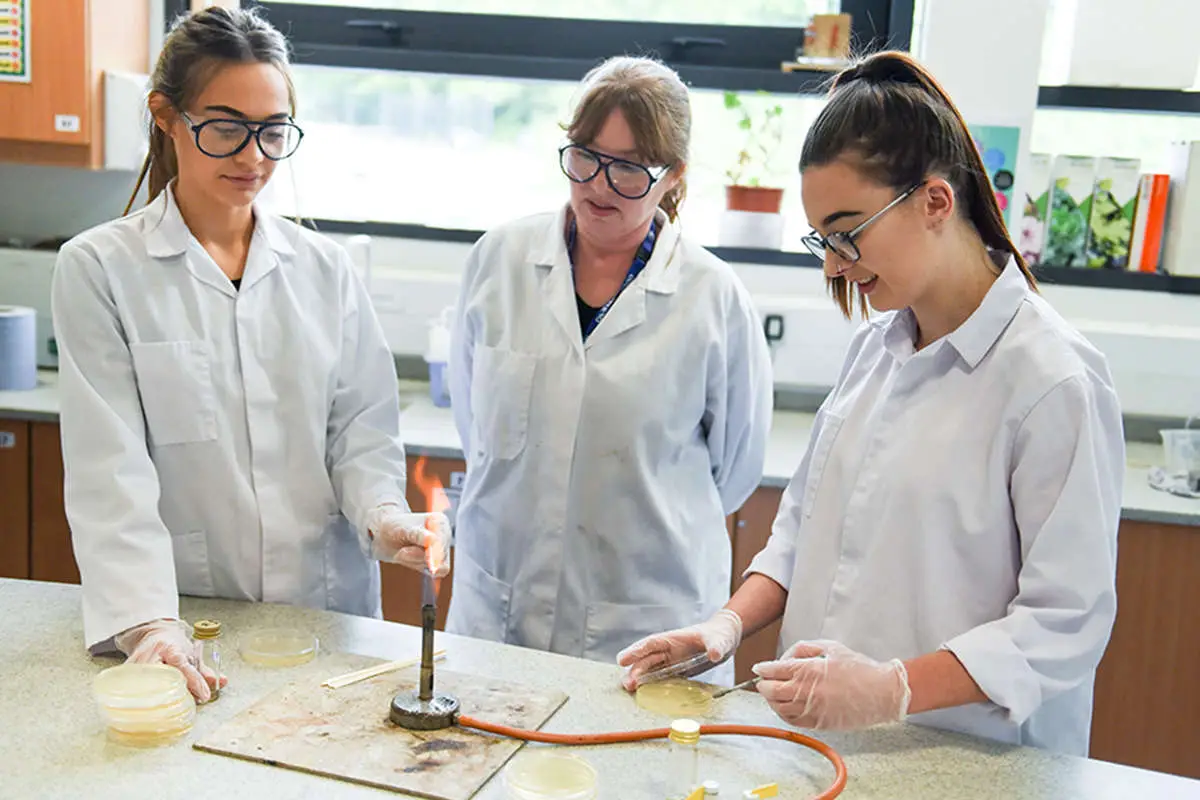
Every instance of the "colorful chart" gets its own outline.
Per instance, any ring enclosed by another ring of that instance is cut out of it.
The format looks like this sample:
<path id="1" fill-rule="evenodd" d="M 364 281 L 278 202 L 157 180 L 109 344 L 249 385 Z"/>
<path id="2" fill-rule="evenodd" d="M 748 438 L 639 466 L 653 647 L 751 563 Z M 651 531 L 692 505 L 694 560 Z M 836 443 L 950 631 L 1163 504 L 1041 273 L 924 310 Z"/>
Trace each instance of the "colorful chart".
<path id="1" fill-rule="evenodd" d="M 0 0 L 0 81 L 30 83 L 30 10 L 31 0 Z"/>
<path id="2" fill-rule="evenodd" d="M 1011 231 L 1011 210 L 1019 143 L 1020 129 L 1014 126 L 971 126 L 971 131 L 987 172 L 1006 225 Z"/>

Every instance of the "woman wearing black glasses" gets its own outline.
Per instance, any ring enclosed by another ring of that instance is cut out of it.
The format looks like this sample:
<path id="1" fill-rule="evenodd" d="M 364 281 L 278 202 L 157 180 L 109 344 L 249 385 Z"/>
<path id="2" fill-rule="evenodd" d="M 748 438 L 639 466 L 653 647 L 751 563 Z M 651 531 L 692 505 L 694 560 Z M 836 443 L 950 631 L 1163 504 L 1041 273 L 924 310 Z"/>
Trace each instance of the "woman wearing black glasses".
<path id="1" fill-rule="evenodd" d="M 673 71 L 647 58 L 614 58 L 586 76 L 559 155 L 571 197 L 559 211 L 513 222 L 482 237 L 469 258 L 458 303 L 450 368 L 453 409 L 467 460 L 467 478 L 457 518 L 455 575 L 448 624 L 449 631 L 609 662 L 630 642 L 662 627 L 697 624 L 717 613 L 728 598 L 732 554 L 724 516 L 738 508 L 759 483 L 772 404 L 772 382 L 766 340 L 747 293 L 728 266 L 682 235 L 678 214 L 684 193 L 691 118 L 688 91 Z M 740 637 L 740 620 L 726 612 L 707 628 L 713 662 L 725 660 Z M 714 678 L 728 681 L 732 664 Z"/>
<path id="2" fill-rule="evenodd" d="M 378 568 L 369 555 L 420 567 L 428 533 L 404 525 L 405 470 L 393 360 L 364 290 L 345 252 L 330 240 L 261 211 L 253 202 L 280 162 L 300 145 L 284 37 L 252 12 L 211 9 L 181 20 L 168 36 L 152 77 L 150 151 L 138 186 L 149 174 L 149 204 L 143 209 L 86 232 L 65 244 L 59 255 L 51 293 L 59 355 L 66 508 L 82 578 L 85 645 L 97 652 L 114 645 L 135 661 L 165 662 L 181 668 L 196 699 L 207 700 L 216 676 L 199 673 L 179 615 L 178 594 L 283 602 L 377 617 L 381 613 Z M 448 540 L 448 524 L 436 532 Z"/>
<path id="3" fill-rule="evenodd" d="M 882 312 L 863 326 L 851 344 L 840 379 L 816 417 L 807 453 L 785 492 L 769 543 L 751 564 L 747 580 L 728 604 L 752 633 L 782 616 L 781 659 L 757 665 L 758 689 L 783 718 L 804 728 L 857 728 L 904 719 L 1079 755 L 1088 753 L 1093 680 L 1114 620 L 1116 541 L 1125 464 L 1120 407 L 1104 357 L 1048 305 L 1007 232 L 973 138 L 952 102 L 933 78 L 907 54 L 881 52 L 840 74 L 804 145 L 800 161 L 805 209 L 816 232 L 805 240 L 824 261 L 830 291 L 848 318 L 856 305 Z M 652 666 L 651 655 L 682 658 L 700 649 L 677 633 L 648 639 L 629 661 L 634 675 Z"/>

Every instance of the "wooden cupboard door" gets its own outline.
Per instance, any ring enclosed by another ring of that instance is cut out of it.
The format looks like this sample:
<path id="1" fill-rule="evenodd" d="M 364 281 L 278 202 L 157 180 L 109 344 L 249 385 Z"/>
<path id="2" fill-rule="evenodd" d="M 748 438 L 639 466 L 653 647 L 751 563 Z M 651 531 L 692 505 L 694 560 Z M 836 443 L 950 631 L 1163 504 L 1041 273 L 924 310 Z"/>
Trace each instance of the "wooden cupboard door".
<path id="1" fill-rule="evenodd" d="M 26 579 L 30 578 L 30 457 L 29 424 L 23 421 L 0 419 L 0 578 Z"/>
<path id="2" fill-rule="evenodd" d="M 782 497 L 782 489 L 761 486 L 747 501 L 737 515 L 733 562 L 733 592 L 743 584 L 742 574 L 749 566 L 754 557 L 765 547 Z M 735 669 L 737 681 L 741 682 L 754 677 L 751 668 L 755 663 L 775 659 L 782 621 L 778 620 L 762 630 L 744 639 L 735 657 Z"/>
<path id="3" fill-rule="evenodd" d="M 59 424 L 31 423 L 31 510 L 32 520 L 31 577 L 36 580 L 80 584 L 80 575 L 74 556 L 70 531 L 65 512 L 64 493 L 64 473 Z"/>
<path id="4" fill-rule="evenodd" d="M 1090 754 L 1093 758 L 1200 779 L 1200 634 L 1200 527 L 1121 521 L 1117 573 L 1117 615 L 1109 645 L 1097 670 Z"/>
<path id="5" fill-rule="evenodd" d="M 402 566 L 391 564 L 381 564 L 381 574 L 383 589 L 383 612 L 386 620 L 410 625 L 419 626 L 422 594 L 422 577 L 417 573 Z M 456 506 L 456 492 L 461 483 L 461 475 L 465 474 L 465 462 L 457 459 L 426 458 L 418 472 L 419 456 L 409 456 L 407 460 L 408 479 L 407 486 L 407 500 L 413 511 L 429 511 L 428 504 L 417 480 L 421 471 L 427 479 L 435 477 L 448 492 L 450 501 Z M 441 580 L 437 601 L 437 630 L 444 630 L 446 617 L 452 593 L 453 555 L 451 561 L 451 573 Z"/>
<path id="6" fill-rule="evenodd" d="M 89 102 L 91 95 L 89 58 L 88 17 L 90 3 L 83 0 L 33 0 L 30 4 L 30 37 L 28 43 L 31 62 L 29 83 L 0 82 L 0 139 L 75 145 L 85 145 L 90 142 L 92 133 Z"/>

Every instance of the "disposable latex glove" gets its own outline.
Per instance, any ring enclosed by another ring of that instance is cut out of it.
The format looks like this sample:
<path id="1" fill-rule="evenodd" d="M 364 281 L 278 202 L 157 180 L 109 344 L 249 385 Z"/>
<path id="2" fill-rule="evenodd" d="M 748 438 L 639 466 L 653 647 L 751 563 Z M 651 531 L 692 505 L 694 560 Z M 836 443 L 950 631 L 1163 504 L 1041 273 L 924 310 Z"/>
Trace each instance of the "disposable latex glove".
<path id="1" fill-rule="evenodd" d="M 753 672 L 762 678 L 756 688 L 779 716 L 796 727 L 811 729 L 855 729 L 904 720 L 910 699 L 907 671 L 898 658 L 882 664 L 835 641 L 813 641 L 795 643 L 779 660 L 754 665 Z"/>
<path id="2" fill-rule="evenodd" d="M 447 516 L 440 512 L 419 513 L 409 512 L 394 504 L 383 504 L 372 509 L 368 514 L 368 529 L 371 540 L 371 557 L 381 561 L 399 564 L 418 571 L 428 570 L 437 578 L 443 577 L 450 572 L 450 560 L 451 528 Z"/>
<path id="3" fill-rule="evenodd" d="M 629 668 L 621 681 L 627 691 L 635 691 L 639 677 L 658 668 L 679 662 L 705 651 L 711 663 L 695 668 L 690 674 L 700 674 L 725 660 L 736 650 L 742 638 L 743 624 L 737 613 L 727 609 L 723 609 L 703 623 L 643 638 L 618 654 L 618 664 Z"/>
<path id="4" fill-rule="evenodd" d="M 128 662 L 152 664 L 161 663 L 178 668 L 184 676 L 189 690 L 197 702 L 204 703 L 211 699 L 211 689 L 216 688 L 217 675 L 199 661 L 197 643 L 191 638 L 185 623 L 171 619 L 158 619 L 127 630 L 114 637 L 114 643 L 128 658 Z M 222 687 L 228 681 L 222 680 Z"/>

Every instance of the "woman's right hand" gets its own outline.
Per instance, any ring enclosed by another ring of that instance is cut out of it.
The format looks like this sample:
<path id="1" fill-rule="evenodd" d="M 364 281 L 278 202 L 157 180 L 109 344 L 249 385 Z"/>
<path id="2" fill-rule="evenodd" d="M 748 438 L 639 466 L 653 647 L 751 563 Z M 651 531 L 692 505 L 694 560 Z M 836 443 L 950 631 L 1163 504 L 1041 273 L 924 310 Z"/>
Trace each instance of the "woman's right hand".
<path id="1" fill-rule="evenodd" d="M 196 644 L 181 621 L 170 619 L 158 619 L 127 630 L 114 637 L 114 643 L 128 658 L 130 663 L 165 664 L 178 668 L 184 676 L 189 690 L 197 702 L 204 703 L 210 699 L 212 690 L 217 685 L 217 676 L 199 661 Z M 227 682 L 222 678 L 222 685 Z"/>
<path id="2" fill-rule="evenodd" d="M 638 679 L 643 675 L 656 669 L 679 662 L 706 651 L 711 664 L 696 668 L 692 674 L 699 674 L 726 660 L 737 648 L 741 641 L 743 628 L 741 619 L 737 613 L 729 609 L 723 609 L 703 623 L 644 638 L 618 654 L 618 664 L 628 668 L 622 682 L 625 689 L 631 692 L 636 690 Z"/>

